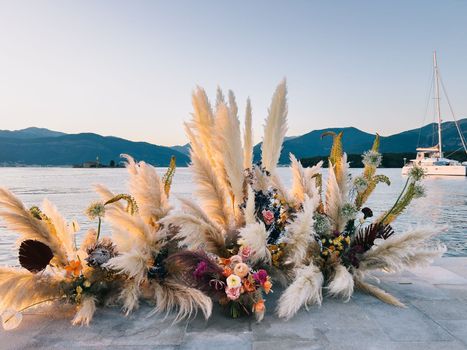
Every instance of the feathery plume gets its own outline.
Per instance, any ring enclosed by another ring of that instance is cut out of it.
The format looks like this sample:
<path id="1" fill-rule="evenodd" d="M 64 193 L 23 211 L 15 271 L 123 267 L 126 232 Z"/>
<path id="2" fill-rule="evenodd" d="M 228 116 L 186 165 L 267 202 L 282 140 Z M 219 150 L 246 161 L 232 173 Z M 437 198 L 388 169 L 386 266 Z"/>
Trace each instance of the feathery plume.
<path id="1" fill-rule="evenodd" d="M 314 223 L 313 214 L 318 202 L 317 198 L 309 198 L 306 194 L 303 204 L 303 210 L 297 213 L 293 221 L 288 224 L 283 240 L 286 244 L 287 260 L 296 265 L 302 263 L 307 254 L 307 249 L 314 240 L 315 232 L 313 227 Z"/>
<path id="2" fill-rule="evenodd" d="M 248 97 L 246 105 L 245 117 L 244 138 L 244 166 L 243 164 L 244 169 L 251 169 L 253 161 L 253 140 L 252 117 L 252 111 L 251 102 Z"/>
<path id="3" fill-rule="evenodd" d="M 203 247 L 206 251 L 223 256 L 225 255 L 225 240 L 223 232 L 218 227 L 213 225 L 194 215 L 180 213 L 182 214 L 174 214 L 166 218 L 161 220 L 161 223 L 167 226 L 171 224 L 179 226 L 179 231 L 173 238 L 180 240 L 179 245 L 185 247 L 190 250 L 195 250 Z"/>
<path id="4" fill-rule="evenodd" d="M 83 300 L 82 300 L 78 310 L 72 322 L 73 325 L 89 326 L 90 323 L 92 319 L 96 309 L 96 302 L 95 298 L 87 296 L 88 297 L 83 297 Z"/>
<path id="5" fill-rule="evenodd" d="M 176 323 L 188 318 L 195 316 L 199 308 L 203 313 L 206 320 L 210 317 L 212 310 L 212 303 L 211 299 L 198 290 L 193 288 L 187 287 L 167 279 L 163 284 L 153 283 L 150 286 L 153 293 L 153 298 L 155 303 L 155 307 L 152 313 L 155 314 L 164 313 L 168 313 L 174 309 L 176 312 L 176 316 L 173 323 Z"/>
<path id="6" fill-rule="evenodd" d="M 221 103 L 218 107 L 216 121 L 216 129 L 217 133 L 216 142 L 216 146 L 220 155 L 222 155 L 222 163 L 227 176 L 229 189 L 233 196 L 232 204 L 234 212 L 238 215 L 238 205 L 243 202 L 243 187 L 244 183 L 242 146 L 240 128 L 238 117 L 236 113 L 236 107 L 229 110 L 226 105 Z M 229 92 L 229 100 L 234 104 L 235 98 L 232 92 Z"/>
<path id="7" fill-rule="evenodd" d="M 286 97 L 287 91 L 285 78 L 278 86 L 273 96 L 264 128 L 264 133 L 262 147 L 262 164 L 268 171 L 273 172 L 276 168 L 281 152 L 283 140 L 287 131 L 287 102 Z"/>
<path id="8" fill-rule="evenodd" d="M 365 293 L 369 294 L 386 303 L 392 305 L 405 308 L 407 306 L 401 302 L 395 297 L 381 289 L 358 278 L 354 278 L 356 288 Z"/>
<path id="9" fill-rule="evenodd" d="M 318 267 L 317 267 L 311 263 L 309 265 L 303 266 L 296 269 L 294 282 L 287 288 L 281 296 L 278 303 L 277 314 L 281 318 L 289 319 L 296 314 L 299 309 L 304 305 L 307 310 L 309 306 L 314 304 L 321 305 L 322 299 L 322 287 L 324 280 L 323 274 Z"/>
<path id="10" fill-rule="evenodd" d="M 336 297 L 342 297 L 345 301 L 349 301 L 353 293 L 354 287 L 354 281 L 353 277 L 347 269 L 347 268 L 340 264 L 335 267 L 334 274 L 330 282 L 327 287 L 329 295 Z"/>
<path id="11" fill-rule="evenodd" d="M 362 256 L 358 270 L 365 271 L 379 269 L 383 269 L 395 272 L 408 268 L 428 265 L 436 258 L 442 255 L 446 250 L 445 245 L 430 243 L 429 239 L 439 233 L 439 229 L 426 227 L 428 228 L 420 228 L 401 234 L 391 236 L 385 240 L 377 239 L 374 246 Z"/>
<path id="12" fill-rule="evenodd" d="M 75 233 L 73 227 L 69 226 L 65 220 L 59 212 L 55 205 L 48 200 L 46 198 L 43 202 L 43 212 L 50 220 L 55 230 L 56 235 L 67 255 L 68 260 L 74 260 L 76 257 L 76 249 L 75 249 L 73 236 Z"/>
<path id="13" fill-rule="evenodd" d="M 0 188 L 0 208 L 4 208 L 0 212 L 0 217 L 3 218 L 8 229 L 12 231 L 17 231 L 21 236 L 21 241 L 29 239 L 37 240 L 49 246 L 58 262 L 62 265 L 67 265 L 68 260 L 66 252 L 52 225 L 33 217 L 23 204 L 15 195 L 5 188 Z"/>
<path id="14" fill-rule="evenodd" d="M 268 234 L 265 226 L 263 222 L 254 222 L 256 223 L 249 224 L 244 227 L 240 229 L 239 235 L 240 239 L 239 242 L 243 245 L 245 245 L 252 249 L 252 253 L 249 258 L 253 264 L 260 261 L 265 261 L 267 262 L 271 260 L 270 252 L 267 247 L 267 242 Z"/>

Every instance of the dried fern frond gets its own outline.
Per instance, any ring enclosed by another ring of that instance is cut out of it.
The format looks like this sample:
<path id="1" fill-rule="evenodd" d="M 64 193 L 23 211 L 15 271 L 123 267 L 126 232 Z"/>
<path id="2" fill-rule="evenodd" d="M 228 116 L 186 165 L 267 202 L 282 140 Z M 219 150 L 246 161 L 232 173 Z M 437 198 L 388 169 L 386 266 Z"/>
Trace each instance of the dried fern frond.
<path id="1" fill-rule="evenodd" d="M 21 201 L 11 192 L 4 188 L 0 188 L 0 217 L 4 219 L 6 226 L 9 230 L 18 232 L 21 236 L 20 240 L 25 240 L 29 239 L 33 240 L 37 240 L 49 246 L 53 253 L 55 258 L 59 264 L 63 266 L 67 265 L 68 260 L 66 251 L 50 222 L 49 224 L 32 216 L 30 212 L 26 209 Z"/>
<path id="2" fill-rule="evenodd" d="M 150 288 L 153 293 L 153 300 L 155 304 L 155 307 L 152 313 L 156 314 L 165 313 L 167 314 L 173 311 L 177 312 L 173 324 L 195 316 L 200 309 L 207 320 L 210 316 L 212 311 L 212 302 L 210 298 L 197 289 L 187 287 L 173 281 L 167 280 L 160 284 L 155 282 L 151 283 Z"/>
<path id="3" fill-rule="evenodd" d="M 102 202 L 106 202 L 114 198 L 115 198 L 116 195 L 106 187 L 104 185 L 98 184 L 94 186 L 94 190 L 98 193 L 102 201 Z M 123 206 L 121 202 L 117 201 L 112 203 L 113 206 L 116 207 L 122 211 L 125 211 L 125 207 Z"/>
<path id="4" fill-rule="evenodd" d="M 327 131 L 322 134 L 321 137 L 322 138 L 326 136 L 333 136 L 333 142 L 330 153 L 329 159 L 330 163 L 334 166 L 336 179 L 338 184 L 341 185 L 343 181 L 345 181 L 343 174 L 343 168 L 342 170 L 343 163 L 342 159 L 343 155 L 343 148 L 342 141 L 343 133 L 342 131 L 337 134 L 331 131 Z"/>
<path id="5" fill-rule="evenodd" d="M 244 169 L 251 169 L 253 161 L 253 140 L 252 117 L 252 111 L 251 102 L 248 97 L 246 105 L 245 117 L 244 136 L 244 166 L 243 164 Z"/>
<path id="6" fill-rule="evenodd" d="M 282 147 L 283 140 L 287 131 L 287 90 L 285 78 L 277 87 L 273 96 L 268 115 L 264 127 L 264 133 L 262 147 L 262 164 L 268 171 L 273 172 L 276 168 L 277 164 L 279 160 Z"/>
<path id="7" fill-rule="evenodd" d="M 322 301 L 322 287 L 324 280 L 323 275 L 319 268 L 312 264 L 304 266 L 295 269 L 295 277 L 293 283 L 284 291 L 279 300 L 277 309 L 277 313 L 280 318 L 291 319 L 303 305 L 307 310 L 309 306 L 314 304 L 321 305 Z"/>

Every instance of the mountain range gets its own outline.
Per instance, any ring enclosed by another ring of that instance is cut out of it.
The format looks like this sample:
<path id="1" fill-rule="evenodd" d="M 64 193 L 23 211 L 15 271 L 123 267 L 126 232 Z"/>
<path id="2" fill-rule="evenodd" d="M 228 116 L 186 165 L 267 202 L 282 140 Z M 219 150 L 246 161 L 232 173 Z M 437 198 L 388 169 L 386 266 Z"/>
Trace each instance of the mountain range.
<path id="1" fill-rule="evenodd" d="M 167 166 L 172 155 L 176 157 L 178 166 L 186 166 L 189 162 L 189 145 L 182 145 L 170 147 L 156 145 L 144 142 L 135 142 L 112 136 L 103 136 L 91 133 L 68 134 L 43 128 L 32 127 L 16 131 L 0 130 L 0 165 L 68 166 L 96 160 L 96 156 L 101 164 L 109 164 L 112 160 L 118 162 L 122 153 L 127 153 L 139 160 L 144 160 L 149 163 L 158 166 Z M 375 135 L 352 127 L 315 130 L 300 136 L 286 138 L 284 142 L 279 163 L 284 164 L 289 164 L 289 153 L 293 153 L 298 158 L 304 158 L 328 155 L 332 144 L 332 137 L 320 138 L 325 131 L 344 132 L 343 141 L 345 151 L 349 154 L 360 154 L 371 147 Z M 382 153 L 395 153 L 414 152 L 416 147 L 426 147 L 436 145 L 436 124 L 432 123 L 419 128 L 405 131 L 393 135 L 381 137 L 380 149 Z M 444 122 L 442 126 L 443 134 L 443 146 L 446 151 L 453 151 L 463 147 L 454 122 Z M 463 132 L 464 138 L 467 138 L 467 118 L 458 121 L 458 125 Z M 261 143 L 254 147 L 254 160 L 260 159 Z"/>

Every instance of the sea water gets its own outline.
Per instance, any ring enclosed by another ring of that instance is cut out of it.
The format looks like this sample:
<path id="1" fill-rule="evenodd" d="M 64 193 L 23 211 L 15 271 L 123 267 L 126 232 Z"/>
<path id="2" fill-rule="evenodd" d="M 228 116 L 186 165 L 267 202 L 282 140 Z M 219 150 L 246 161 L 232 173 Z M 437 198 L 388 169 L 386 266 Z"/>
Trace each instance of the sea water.
<path id="1" fill-rule="evenodd" d="M 96 222 L 89 222 L 84 212 L 89 203 L 99 199 L 92 186 L 96 184 L 103 184 L 115 193 L 128 193 L 128 177 L 126 169 L 85 169 L 63 168 L 0 168 L 0 186 L 9 188 L 29 207 L 33 205 L 40 205 L 45 197 L 54 203 L 67 220 L 77 219 L 81 229 L 77 234 L 78 241 L 89 228 L 98 226 Z M 448 247 L 447 256 L 467 256 L 467 177 L 431 177 L 425 179 L 426 197 L 415 200 L 405 213 L 400 216 L 393 226 L 397 234 L 421 225 L 438 226 L 441 233 L 439 237 Z M 379 169 L 378 172 L 387 175 L 391 180 L 391 186 L 379 184 L 370 199 L 365 205 L 371 208 L 376 216 L 391 207 L 405 184 L 406 177 L 401 176 L 401 169 Z M 18 233 L 7 230 L 4 222 L 0 218 L 0 264 L 18 265 L 16 245 Z M 195 197 L 192 176 L 188 168 L 178 168 L 174 177 L 170 199 L 174 207 L 178 206 L 177 197 Z M 278 172 L 287 187 L 292 181 L 290 168 L 279 168 Z M 103 234 L 111 234 L 110 229 L 104 222 Z M 361 169 L 350 169 L 353 175 L 361 174 Z M 161 168 L 157 170 L 162 175 L 166 170 Z"/>

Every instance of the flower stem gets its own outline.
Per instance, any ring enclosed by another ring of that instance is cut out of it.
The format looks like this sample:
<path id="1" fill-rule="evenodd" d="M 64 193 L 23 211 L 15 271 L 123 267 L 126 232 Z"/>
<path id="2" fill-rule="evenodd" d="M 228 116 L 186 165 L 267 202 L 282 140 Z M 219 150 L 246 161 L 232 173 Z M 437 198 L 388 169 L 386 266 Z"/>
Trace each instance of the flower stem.
<path id="1" fill-rule="evenodd" d="M 396 201 L 393 206 L 386 214 L 380 222 L 380 223 L 384 225 L 384 222 L 396 207 L 407 187 L 411 178 L 410 175 L 407 179 L 403 189 L 399 195 Z"/>
<path id="2" fill-rule="evenodd" d="M 60 299 L 60 297 L 56 297 L 58 298 L 53 298 L 40 301 L 27 306 L 22 308 L 16 312 L 20 313 L 30 308 L 46 302 L 52 301 Z M 10 319 L 14 317 L 14 315 L 10 316 L 5 322 L 6 323 L 10 321 Z"/>
<path id="3" fill-rule="evenodd" d="M 97 233 L 96 242 L 99 240 L 101 228 L 101 219 L 99 216 L 98 221 L 98 228 Z"/>

